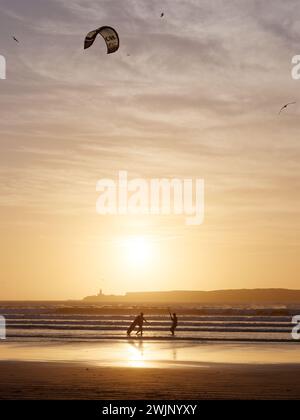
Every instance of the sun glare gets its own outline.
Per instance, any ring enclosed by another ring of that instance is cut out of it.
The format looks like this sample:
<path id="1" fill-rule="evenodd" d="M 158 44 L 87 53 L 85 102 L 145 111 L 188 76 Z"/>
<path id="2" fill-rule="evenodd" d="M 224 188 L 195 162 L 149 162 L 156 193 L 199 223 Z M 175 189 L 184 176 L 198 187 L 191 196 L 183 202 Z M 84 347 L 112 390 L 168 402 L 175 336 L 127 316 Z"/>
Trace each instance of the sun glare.
<path id="1" fill-rule="evenodd" d="M 150 240 L 145 237 L 141 236 L 136 236 L 134 237 L 130 237 L 121 242 L 123 242 L 124 255 L 128 263 L 133 266 L 138 267 L 144 267 L 150 263 L 153 256 L 153 245 Z"/>

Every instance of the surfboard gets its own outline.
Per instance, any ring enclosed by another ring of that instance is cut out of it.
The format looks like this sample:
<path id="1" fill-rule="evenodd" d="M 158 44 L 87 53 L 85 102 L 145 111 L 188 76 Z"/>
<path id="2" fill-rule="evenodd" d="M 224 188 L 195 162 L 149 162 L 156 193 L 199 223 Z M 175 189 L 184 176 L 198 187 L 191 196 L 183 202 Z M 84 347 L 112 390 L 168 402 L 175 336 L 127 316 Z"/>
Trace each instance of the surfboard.
<path id="1" fill-rule="evenodd" d="M 138 321 L 136 320 L 134 320 L 130 326 L 127 331 L 127 335 L 130 335 L 135 328 L 138 324 Z"/>

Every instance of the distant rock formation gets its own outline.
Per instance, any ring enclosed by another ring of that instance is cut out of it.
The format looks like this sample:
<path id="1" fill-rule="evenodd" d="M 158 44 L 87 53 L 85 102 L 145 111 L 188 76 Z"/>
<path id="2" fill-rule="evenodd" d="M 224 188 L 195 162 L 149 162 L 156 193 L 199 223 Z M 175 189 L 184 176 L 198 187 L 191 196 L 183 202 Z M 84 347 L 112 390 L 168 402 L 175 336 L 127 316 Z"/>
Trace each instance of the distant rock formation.
<path id="1" fill-rule="evenodd" d="M 252 305 L 275 304 L 300 304 L 300 290 L 276 289 L 238 289 L 234 290 L 199 291 L 177 291 L 155 292 L 145 292 L 127 293 L 121 296 L 115 295 L 106 295 L 102 293 L 95 296 L 89 296 L 83 299 L 86 302 L 117 303 L 131 303 L 135 304 L 146 303 L 185 303 L 214 304 L 247 304 Z"/>

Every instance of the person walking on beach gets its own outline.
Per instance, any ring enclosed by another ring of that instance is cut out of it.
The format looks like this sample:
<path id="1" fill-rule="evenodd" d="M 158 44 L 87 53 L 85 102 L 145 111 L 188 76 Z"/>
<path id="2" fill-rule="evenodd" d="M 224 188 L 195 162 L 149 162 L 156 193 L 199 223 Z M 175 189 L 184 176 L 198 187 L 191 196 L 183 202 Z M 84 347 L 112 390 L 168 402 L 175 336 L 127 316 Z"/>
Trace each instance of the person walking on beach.
<path id="1" fill-rule="evenodd" d="M 144 322 L 148 323 L 148 321 L 144 318 L 144 314 L 142 312 L 136 319 L 137 321 L 138 329 L 136 333 L 137 337 L 140 333 L 140 336 L 143 336 L 143 326 Z"/>
<path id="2" fill-rule="evenodd" d="M 130 336 L 136 326 L 138 326 L 138 329 L 136 335 L 140 334 L 142 337 L 143 333 L 143 324 L 144 322 L 148 323 L 148 321 L 144 318 L 144 314 L 142 313 L 139 314 L 134 320 L 127 331 L 127 335 Z"/>
<path id="3" fill-rule="evenodd" d="M 176 313 L 173 313 L 173 316 L 170 312 L 170 318 L 172 322 L 172 324 L 170 330 L 173 337 L 175 335 L 175 331 L 177 327 L 178 323 L 178 319 Z"/>

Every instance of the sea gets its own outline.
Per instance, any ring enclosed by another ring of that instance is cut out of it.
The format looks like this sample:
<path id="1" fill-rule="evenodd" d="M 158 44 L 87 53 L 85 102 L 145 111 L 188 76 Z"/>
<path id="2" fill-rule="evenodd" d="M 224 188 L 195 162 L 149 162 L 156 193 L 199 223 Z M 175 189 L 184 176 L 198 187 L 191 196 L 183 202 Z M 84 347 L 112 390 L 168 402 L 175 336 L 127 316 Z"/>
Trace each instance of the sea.
<path id="1" fill-rule="evenodd" d="M 119 339 L 124 340 L 128 339 L 126 332 L 136 315 L 143 311 L 148 322 L 144 327 L 144 340 L 152 340 L 235 341 L 272 342 L 286 342 L 293 341 L 292 330 L 295 326 L 293 322 L 293 317 L 300 314 L 300 304 L 289 306 L 280 304 L 271 306 L 253 306 L 249 305 L 239 306 L 219 305 L 214 307 L 188 304 L 173 305 L 170 310 L 176 312 L 178 316 L 178 326 L 175 337 L 171 337 L 169 310 L 166 306 L 151 304 L 130 305 L 102 304 L 83 304 L 79 302 L 0 302 L 0 316 L 5 317 L 6 327 L 6 338 L 10 341 L 86 341 Z M 131 337 L 135 337 L 134 331 Z"/>

